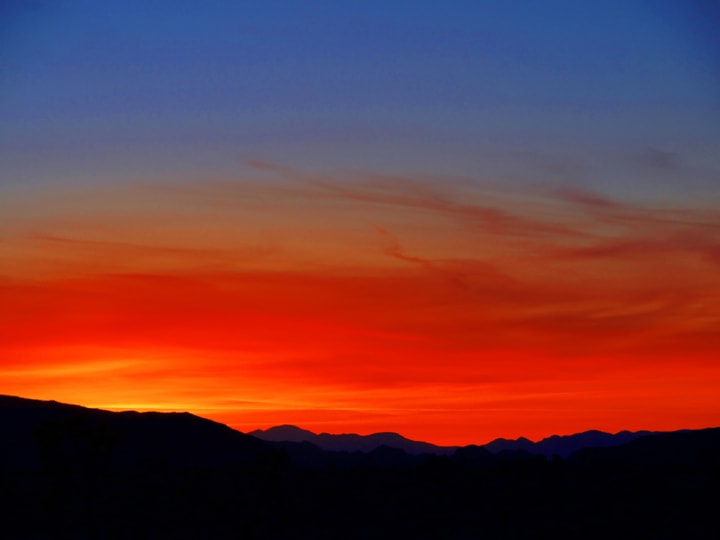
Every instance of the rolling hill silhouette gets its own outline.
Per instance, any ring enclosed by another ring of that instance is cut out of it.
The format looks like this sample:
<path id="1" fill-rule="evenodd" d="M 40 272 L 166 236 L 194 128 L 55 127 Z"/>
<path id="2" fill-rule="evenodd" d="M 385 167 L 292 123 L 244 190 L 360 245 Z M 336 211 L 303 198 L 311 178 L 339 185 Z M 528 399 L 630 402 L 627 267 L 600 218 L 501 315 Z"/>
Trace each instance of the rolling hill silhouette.
<path id="1" fill-rule="evenodd" d="M 454 446 L 438 446 L 430 443 L 410 440 L 396 433 L 386 432 L 367 435 L 316 433 L 291 425 L 282 425 L 263 430 L 256 430 L 248 433 L 263 440 L 277 443 L 284 442 L 308 442 L 323 450 L 351 452 L 370 452 L 381 446 L 400 449 L 412 455 L 428 454 L 451 455 L 460 447 Z M 554 435 L 536 442 L 523 437 L 514 440 L 500 438 L 481 446 L 492 453 L 523 451 L 532 454 L 567 457 L 578 450 L 588 447 L 610 447 L 627 443 L 641 436 L 651 434 L 650 430 L 636 432 L 624 431 L 614 434 L 593 430 L 580 433 L 562 436 Z"/>
<path id="2" fill-rule="evenodd" d="M 642 436 L 652 434 L 650 431 L 640 431 L 636 432 L 624 431 L 613 434 L 595 430 L 591 430 L 581 433 L 562 436 L 554 435 L 536 442 L 531 441 L 523 437 L 513 440 L 499 438 L 483 446 L 491 452 L 498 452 L 506 450 L 520 450 L 549 457 L 556 455 L 567 457 L 578 450 L 589 447 L 609 447 L 624 444 Z"/>
<path id="3" fill-rule="evenodd" d="M 255 462 L 264 454 L 272 451 L 263 442 L 218 423 L 188 413 L 126 412 L 113 412 L 48 401 L 32 400 L 9 396 L 0 396 L 0 422 L 4 438 L 0 445 L 2 460 L 16 467 L 39 469 L 48 453 L 53 452 L 69 463 L 105 459 L 108 467 L 129 468 L 155 465 L 193 467 L 218 467 L 247 465 Z"/>
<path id="4" fill-rule="evenodd" d="M 282 425 L 263 430 L 255 430 L 248 434 L 267 441 L 280 442 L 310 442 L 321 449 L 329 451 L 362 452 L 370 452 L 380 447 L 385 446 L 402 450 L 409 454 L 427 454 L 450 455 L 458 448 L 438 446 L 425 442 L 410 440 L 396 433 L 388 432 L 376 433 L 364 436 L 355 434 L 336 434 L 322 433 L 318 434 L 290 425 Z"/>
<path id="5" fill-rule="evenodd" d="M 187 413 L 116 413 L 51 402 L 0 396 L 0 538 L 122 539 L 127 538 L 353 539 L 582 538 L 718 538 L 720 530 L 716 517 L 720 478 L 720 428 L 641 435 L 626 443 L 608 447 L 584 447 L 565 458 L 554 448 L 552 457 L 515 448 L 472 446 L 455 449 L 452 454 L 414 454 L 382 444 L 369 451 L 326 451 L 307 441 L 274 442 L 261 440 Z M 593 431 L 574 441 L 607 443 L 609 439 Z"/>

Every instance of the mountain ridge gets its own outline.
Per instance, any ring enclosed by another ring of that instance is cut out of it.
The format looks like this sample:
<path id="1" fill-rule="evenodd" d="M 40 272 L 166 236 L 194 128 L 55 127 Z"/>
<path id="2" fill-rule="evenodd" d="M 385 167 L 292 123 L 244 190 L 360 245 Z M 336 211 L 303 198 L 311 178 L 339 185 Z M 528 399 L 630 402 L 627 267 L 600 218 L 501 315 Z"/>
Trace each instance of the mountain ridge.
<path id="1" fill-rule="evenodd" d="M 0 423 L 4 436 L 0 443 L 0 453 L 6 461 L 20 467 L 39 468 L 47 452 L 58 452 L 69 463 L 78 463 L 87 458 L 109 460 L 108 466 L 123 468 L 162 462 L 168 465 L 193 467 L 197 466 L 220 467 L 234 465 L 246 465 L 255 461 L 265 452 L 271 450 L 263 441 L 240 432 L 218 422 L 200 417 L 188 412 L 122 411 L 116 412 L 53 401 L 36 400 L 14 396 L 0 395 Z"/>
<path id="2" fill-rule="evenodd" d="M 439 538 L 459 540 L 470 538 L 592 538 L 719 538 L 716 503 L 720 482 L 720 428 L 652 434 L 609 448 L 584 448 L 565 458 L 555 454 L 552 458 L 522 450 L 503 449 L 496 453 L 476 444 L 458 448 L 452 455 L 414 454 L 384 445 L 369 452 L 325 451 L 307 441 L 271 443 L 234 430 L 227 426 L 186 413 L 111 412 L 53 402 L 0 396 L 0 538 L 103 538 L 110 540 L 132 538 L 243 538 L 328 540 L 335 538 L 393 540 L 400 538 Z"/>
<path id="3" fill-rule="evenodd" d="M 334 434 L 325 432 L 318 433 L 290 424 L 283 424 L 265 429 L 243 432 L 217 422 L 186 412 L 164 412 L 110 411 L 50 400 L 41 400 L 0 394 L 0 408 L 7 409 L 18 407 L 39 411 L 44 410 L 52 416 L 50 409 L 76 412 L 84 411 L 94 414 L 117 414 L 123 416 L 139 415 L 147 421 L 155 415 L 168 415 L 167 418 L 180 417 L 192 418 L 219 426 L 239 434 L 272 443 L 298 443 L 307 442 L 317 446 L 320 450 L 332 452 L 358 452 L 369 453 L 383 446 L 402 450 L 411 455 L 433 454 L 450 456 L 463 446 L 443 446 L 424 441 L 411 440 L 396 432 L 379 432 L 366 435 L 351 433 Z M 588 430 L 583 432 L 567 435 L 552 435 L 535 442 L 525 437 L 514 439 L 498 438 L 484 444 L 476 444 L 468 445 L 483 448 L 494 454 L 506 451 L 521 451 L 548 457 L 555 455 L 566 457 L 584 448 L 612 447 L 630 442 L 642 436 L 661 433 L 647 430 L 633 431 L 623 430 L 616 433 L 610 433 L 597 430 Z"/>
<path id="4" fill-rule="evenodd" d="M 329 433 L 316 433 L 293 425 L 285 424 L 262 430 L 254 430 L 247 434 L 270 442 L 309 442 L 326 451 L 345 452 L 371 452 L 383 446 L 400 449 L 412 455 L 427 454 L 450 455 L 459 447 L 455 446 L 441 446 L 426 442 L 412 440 L 394 432 L 379 432 L 366 435 L 360 435 L 352 433 L 333 434 Z"/>
<path id="5" fill-rule="evenodd" d="M 462 446 L 444 446 L 422 441 L 411 440 L 395 432 L 381 432 L 364 435 L 350 433 L 334 434 L 324 432 L 318 433 L 290 424 L 283 424 L 263 430 L 259 429 L 247 433 L 263 440 L 276 443 L 289 442 L 309 442 L 326 451 L 369 452 L 381 446 L 401 449 L 410 454 L 434 453 L 438 455 L 451 455 Z M 636 431 L 623 430 L 615 433 L 605 432 L 598 430 L 588 430 L 583 432 L 566 435 L 552 435 L 535 442 L 525 437 L 514 439 L 498 438 L 488 443 L 465 445 L 484 448 L 494 454 L 506 451 L 522 451 L 537 455 L 566 457 L 583 448 L 590 447 L 608 447 L 624 444 L 642 436 L 661 432 L 644 430 Z"/>
<path id="6" fill-rule="evenodd" d="M 496 439 L 482 446 L 495 454 L 504 450 L 521 450 L 550 457 L 556 455 L 567 457 L 577 451 L 587 447 L 609 447 L 624 444 L 643 436 L 662 432 L 644 430 L 636 431 L 623 430 L 613 433 L 596 430 L 589 430 L 567 435 L 552 435 L 535 442 L 523 437 L 516 439 Z"/>

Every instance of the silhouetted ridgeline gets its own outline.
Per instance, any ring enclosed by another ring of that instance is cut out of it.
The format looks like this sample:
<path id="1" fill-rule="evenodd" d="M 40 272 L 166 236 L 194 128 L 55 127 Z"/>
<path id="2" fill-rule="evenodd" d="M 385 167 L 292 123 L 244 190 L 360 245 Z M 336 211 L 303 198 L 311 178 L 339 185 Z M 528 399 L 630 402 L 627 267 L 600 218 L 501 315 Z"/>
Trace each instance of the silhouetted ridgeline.
<path id="1" fill-rule="evenodd" d="M 582 449 L 567 458 L 542 456 L 523 450 L 502 449 L 494 454 L 487 447 L 467 446 L 447 455 L 409 453 L 383 445 L 369 452 L 327 452 L 308 442 L 266 442 L 190 414 L 114 413 L 55 403 L 0 396 L 0 538 L 119 538 L 391 539 L 546 538 L 718 538 L 720 533 L 716 518 L 720 489 L 720 428 L 647 435 L 615 447 Z"/>
<path id="2" fill-rule="evenodd" d="M 290 425 L 283 425 L 264 430 L 256 430 L 248 434 L 267 441 L 278 442 L 308 442 L 323 450 L 352 452 L 357 451 L 370 452 L 382 446 L 386 446 L 403 450 L 409 454 L 427 454 L 434 453 L 440 455 L 451 455 L 458 447 L 443 447 L 424 442 L 410 440 L 395 433 L 377 433 L 365 436 L 354 434 L 332 434 L 324 433 L 318 434 Z"/>
<path id="3" fill-rule="evenodd" d="M 338 435 L 325 433 L 318 434 L 290 425 L 283 425 L 264 430 L 256 430 L 248 434 L 270 442 L 309 442 L 323 450 L 352 452 L 356 451 L 369 452 L 381 446 L 386 446 L 401 449 L 410 454 L 424 454 L 451 455 L 459 448 L 455 446 L 438 446 L 423 442 L 409 440 L 395 433 L 377 433 L 365 436 L 353 434 L 342 434 Z M 551 457 L 556 454 L 564 458 L 585 447 L 608 447 L 627 443 L 640 436 L 652 433 L 648 431 L 633 432 L 625 431 L 615 434 L 593 430 L 567 436 L 552 436 L 537 442 L 533 442 L 523 437 L 514 440 L 498 439 L 482 446 L 493 453 L 507 451 L 522 451 Z"/>

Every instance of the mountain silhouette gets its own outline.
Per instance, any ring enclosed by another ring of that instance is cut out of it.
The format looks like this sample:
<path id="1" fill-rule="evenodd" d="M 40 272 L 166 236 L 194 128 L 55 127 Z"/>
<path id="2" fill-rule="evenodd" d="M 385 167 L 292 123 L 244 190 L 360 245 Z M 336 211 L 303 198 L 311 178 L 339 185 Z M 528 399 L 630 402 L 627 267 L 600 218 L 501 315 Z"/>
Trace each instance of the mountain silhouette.
<path id="1" fill-rule="evenodd" d="M 280 442 L 309 442 L 321 449 L 329 451 L 360 452 L 371 452 L 383 446 L 402 450 L 411 455 L 428 454 L 451 455 L 458 447 L 447 447 L 434 445 L 430 443 L 411 440 L 392 432 L 373 433 L 369 435 L 316 433 L 291 425 L 282 425 L 263 430 L 255 430 L 248 434 L 267 441 Z"/>
<path id="2" fill-rule="evenodd" d="M 265 441 L 188 413 L 111 412 L 52 402 L 0 396 L 0 538 L 106 539 L 207 538 L 232 539 L 393 539 L 406 538 L 462 540 L 472 538 L 562 539 L 649 538 L 720 538 L 720 526 L 716 517 L 720 478 L 720 428 L 639 435 L 629 442 L 610 446 L 584 447 L 563 458 L 567 446 L 557 447 L 558 442 L 577 444 L 617 442 L 596 431 L 549 441 L 544 448 L 552 457 L 522 449 L 471 445 L 456 449 L 450 454 L 411 454 L 402 448 L 380 445 L 367 452 L 323 450 L 309 441 Z M 279 437 L 308 437 L 301 429 L 287 427 L 273 432 Z"/>
<path id="3" fill-rule="evenodd" d="M 595 430 L 591 430 L 580 433 L 562 436 L 554 435 L 535 442 L 523 437 L 513 440 L 499 438 L 483 446 L 491 452 L 498 452 L 506 450 L 516 451 L 520 450 L 535 454 L 540 454 L 549 457 L 555 455 L 566 457 L 581 449 L 588 447 L 610 447 L 625 444 L 639 437 L 651 434 L 651 431 L 639 431 L 635 432 L 623 431 L 613 434 Z"/>
<path id="4" fill-rule="evenodd" d="M 145 466 L 219 467 L 254 464 L 263 454 L 272 452 L 271 448 L 257 439 L 234 430 L 222 424 L 187 413 L 128 412 L 112 412 L 49 401 L 43 401 L 0 395 L 0 423 L 3 437 L 0 441 L 0 455 L 5 463 L 23 468 L 40 469 L 49 453 L 55 453 L 55 459 L 64 459 L 67 465 L 85 463 L 89 460 L 104 460 L 108 467 L 127 468 Z"/>
<path id="5" fill-rule="evenodd" d="M 264 430 L 256 430 L 248 433 L 263 440 L 276 443 L 293 442 L 308 442 L 323 450 L 339 452 L 370 452 L 382 446 L 400 449 L 412 455 L 430 454 L 451 455 L 460 447 L 454 446 L 439 446 L 425 442 L 410 440 L 396 433 L 389 432 L 377 433 L 369 435 L 316 433 L 293 425 L 280 425 Z M 481 446 L 493 454 L 519 451 L 551 457 L 555 455 L 566 457 L 583 448 L 590 447 L 607 447 L 621 445 L 653 432 L 647 431 L 623 431 L 613 434 L 595 430 L 590 430 L 582 433 L 560 436 L 554 435 L 535 442 L 523 437 L 514 440 L 499 438 Z"/>

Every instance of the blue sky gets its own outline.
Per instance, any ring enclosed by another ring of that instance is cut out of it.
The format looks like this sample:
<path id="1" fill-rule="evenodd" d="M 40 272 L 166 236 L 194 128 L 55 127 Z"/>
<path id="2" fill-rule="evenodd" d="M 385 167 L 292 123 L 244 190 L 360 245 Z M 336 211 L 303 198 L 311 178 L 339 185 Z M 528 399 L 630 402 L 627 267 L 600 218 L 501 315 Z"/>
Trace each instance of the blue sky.
<path id="1" fill-rule="evenodd" d="M 720 156 L 720 40 L 712 31 L 720 21 L 720 4 L 710 1 L 596 1 L 310 2 L 71 1 L 4 2 L 0 94 L 2 182 L 6 185 L 40 185 L 50 182 L 107 182 L 216 173 L 240 173 L 245 159 L 260 159 L 309 171 L 352 169 L 378 172 L 457 176 L 502 181 L 577 182 L 609 195 L 672 198 L 716 196 Z"/>

